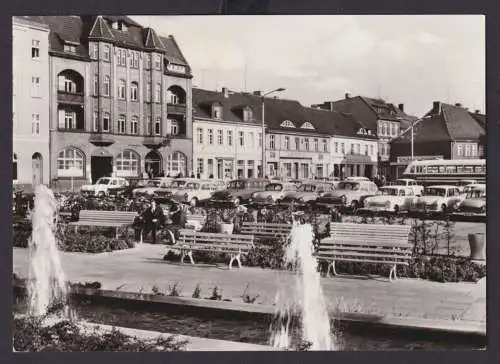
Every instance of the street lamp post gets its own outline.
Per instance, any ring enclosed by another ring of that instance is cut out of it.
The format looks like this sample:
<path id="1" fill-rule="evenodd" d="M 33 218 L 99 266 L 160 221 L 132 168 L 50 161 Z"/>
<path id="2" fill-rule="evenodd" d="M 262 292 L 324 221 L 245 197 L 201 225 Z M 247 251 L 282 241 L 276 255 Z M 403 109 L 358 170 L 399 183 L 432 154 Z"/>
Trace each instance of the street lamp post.
<path id="1" fill-rule="evenodd" d="M 263 94 L 261 97 L 261 114 L 262 128 L 262 151 L 261 172 L 262 178 L 265 178 L 265 169 L 266 165 L 265 154 L 265 139 L 266 141 L 265 134 L 265 96 L 269 95 L 275 92 L 280 92 L 285 91 L 285 88 L 278 88 Z"/>

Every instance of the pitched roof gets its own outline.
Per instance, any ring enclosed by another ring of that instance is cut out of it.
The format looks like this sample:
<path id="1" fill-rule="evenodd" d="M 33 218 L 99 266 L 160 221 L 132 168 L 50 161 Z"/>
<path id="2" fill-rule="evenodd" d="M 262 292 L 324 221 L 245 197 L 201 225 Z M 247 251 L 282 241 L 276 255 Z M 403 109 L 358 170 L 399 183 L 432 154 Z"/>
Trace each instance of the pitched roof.
<path id="1" fill-rule="evenodd" d="M 469 113 L 476 121 L 482 128 L 482 129 L 486 129 L 486 115 L 482 114 L 478 112 L 473 112 L 475 113 Z"/>
<path id="2" fill-rule="evenodd" d="M 153 28 L 147 27 L 149 28 L 143 28 L 143 40 L 145 48 L 155 50 L 161 50 L 165 49 L 165 47 L 163 43 L 156 33 Z"/>
<path id="3" fill-rule="evenodd" d="M 299 101 L 275 98 L 265 98 L 265 122 L 271 130 L 303 134 L 320 135 L 358 136 L 357 133 L 362 125 L 350 114 L 315 109 L 301 105 Z M 253 123 L 260 124 L 261 120 L 262 106 L 261 97 L 248 93 L 229 93 L 226 99 L 221 92 L 193 88 L 193 97 L 194 117 L 211 118 L 211 107 L 216 102 L 222 104 L 223 120 L 238 122 L 243 122 L 243 116 L 242 109 L 246 106 L 252 107 L 253 113 Z M 286 119 L 294 124 L 295 128 L 281 126 Z M 301 127 L 309 121 L 315 128 L 311 129 Z M 364 138 L 375 138 L 375 135 L 371 136 L 363 135 Z"/>
<path id="4" fill-rule="evenodd" d="M 94 39 L 114 41 L 114 36 L 109 27 L 107 23 L 102 16 L 97 16 L 95 21 L 90 31 L 88 38 L 90 39 Z"/>

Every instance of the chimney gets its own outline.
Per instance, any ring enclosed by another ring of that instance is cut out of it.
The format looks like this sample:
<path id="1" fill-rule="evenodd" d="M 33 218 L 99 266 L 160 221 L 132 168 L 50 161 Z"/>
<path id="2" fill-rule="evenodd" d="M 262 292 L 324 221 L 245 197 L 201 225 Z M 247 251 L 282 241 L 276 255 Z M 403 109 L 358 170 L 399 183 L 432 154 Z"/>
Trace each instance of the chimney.
<path id="1" fill-rule="evenodd" d="M 433 104 L 433 109 L 434 113 L 441 114 L 441 103 L 438 101 L 434 101 Z"/>
<path id="2" fill-rule="evenodd" d="M 398 108 L 402 111 L 404 112 L 404 104 L 400 103 L 399 105 L 398 103 Z"/>
<path id="3" fill-rule="evenodd" d="M 480 114 L 480 110 L 478 109 L 476 109 L 475 112 L 476 114 Z"/>
<path id="4" fill-rule="evenodd" d="M 224 98 L 228 98 L 229 94 L 229 92 L 227 88 L 226 87 L 222 87 L 222 93 L 224 97 Z"/>
<path id="5" fill-rule="evenodd" d="M 253 94 L 255 96 L 259 96 L 260 98 L 261 94 L 261 91 L 254 91 Z"/>
<path id="6" fill-rule="evenodd" d="M 458 107 L 462 107 L 462 104 L 460 103 L 455 103 L 455 106 Z"/>
<path id="7" fill-rule="evenodd" d="M 350 93 L 345 93 L 345 99 L 349 99 L 350 97 Z"/>

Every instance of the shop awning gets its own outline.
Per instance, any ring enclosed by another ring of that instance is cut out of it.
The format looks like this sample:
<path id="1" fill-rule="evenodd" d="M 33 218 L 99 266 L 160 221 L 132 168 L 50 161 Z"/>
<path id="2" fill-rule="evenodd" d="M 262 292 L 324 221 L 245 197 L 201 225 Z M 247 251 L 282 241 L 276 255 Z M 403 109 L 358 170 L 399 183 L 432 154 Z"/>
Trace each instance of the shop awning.
<path id="1" fill-rule="evenodd" d="M 342 164 L 376 164 L 376 162 L 371 161 L 370 157 L 366 155 L 348 154 L 345 158 L 341 163 Z"/>

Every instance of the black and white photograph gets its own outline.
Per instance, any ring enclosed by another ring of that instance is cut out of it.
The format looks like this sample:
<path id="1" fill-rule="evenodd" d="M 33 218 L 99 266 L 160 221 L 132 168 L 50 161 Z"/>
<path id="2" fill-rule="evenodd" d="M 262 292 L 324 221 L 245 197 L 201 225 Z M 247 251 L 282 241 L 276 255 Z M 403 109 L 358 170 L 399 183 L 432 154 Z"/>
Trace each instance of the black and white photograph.
<path id="1" fill-rule="evenodd" d="M 98 15 L 20 15 L 12 16 L 12 251 L 13 269 L 12 348 L 13 352 L 340 351 L 475 351 L 487 349 L 486 318 L 486 153 L 486 28 L 485 15 Z"/>

